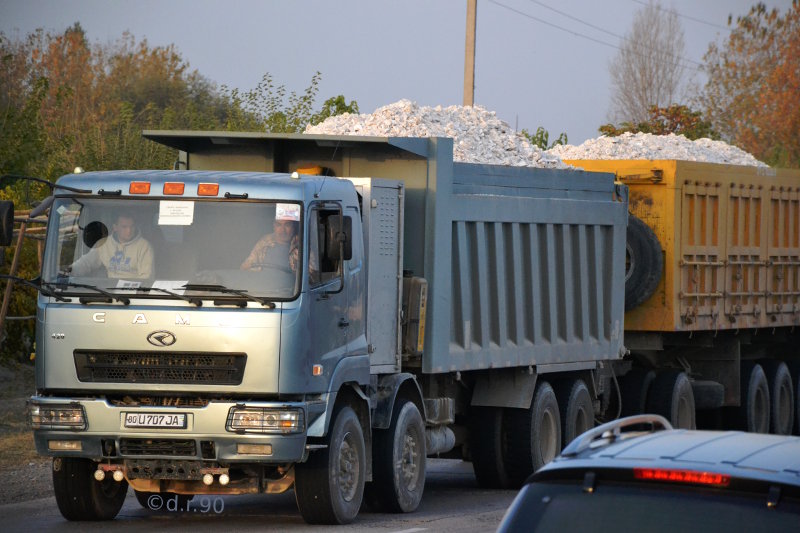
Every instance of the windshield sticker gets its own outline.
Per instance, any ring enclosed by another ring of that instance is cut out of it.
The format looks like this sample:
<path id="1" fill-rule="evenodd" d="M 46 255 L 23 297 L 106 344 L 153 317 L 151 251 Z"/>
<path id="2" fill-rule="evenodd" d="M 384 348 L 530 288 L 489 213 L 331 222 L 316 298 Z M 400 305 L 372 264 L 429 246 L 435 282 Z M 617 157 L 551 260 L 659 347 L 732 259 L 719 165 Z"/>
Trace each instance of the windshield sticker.
<path id="1" fill-rule="evenodd" d="M 132 281 L 121 279 L 117 282 L 116 288 L 121 289 L 135 289 L 141 286 L 141 282 L 137 281 Z"/>
<path id="2" fill-rule="evenodd" d="M 186 226 L 191 225 L 193 221 L 194 202 L 182 201 L 173 201 L 161 200 L 159 206 L 159 214 L 158 225 Z"/>
<path id="3" fill-rule="evenodd" d="M 276 214 L 275 219 L 277 220 L 300 221 L 300 204 L 294 204 L 278 203 L 276 206 Z"/>
<path id="4" fill-rule="evenodd" d="M 190 282 L 187 280 L 183 281 L 169 280 L 158 280 L 153 283 L 153 288 L 165 290 L 181 295 L 185 293 L 184 285 L 186 285 Z"/>

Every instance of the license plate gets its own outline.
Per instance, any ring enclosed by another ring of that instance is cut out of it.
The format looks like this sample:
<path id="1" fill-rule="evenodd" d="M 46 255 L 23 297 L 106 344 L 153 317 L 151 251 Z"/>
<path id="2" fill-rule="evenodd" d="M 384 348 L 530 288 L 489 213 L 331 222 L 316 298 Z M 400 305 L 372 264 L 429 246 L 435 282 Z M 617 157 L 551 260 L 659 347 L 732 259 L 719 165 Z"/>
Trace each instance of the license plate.
<path id="1" fill-rule="evenodd" d="M 124 426 L 130 428 L 186 428 L 186 414 L 169 414 L 147 413 L 124 413 Z"/>

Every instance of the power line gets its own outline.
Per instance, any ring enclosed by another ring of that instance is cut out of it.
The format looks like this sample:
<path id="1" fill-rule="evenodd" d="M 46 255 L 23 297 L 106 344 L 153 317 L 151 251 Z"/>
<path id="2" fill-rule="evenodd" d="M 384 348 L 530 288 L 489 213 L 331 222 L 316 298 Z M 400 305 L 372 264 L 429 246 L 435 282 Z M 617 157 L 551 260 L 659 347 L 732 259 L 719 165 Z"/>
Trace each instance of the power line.
<path id="1" fill-rule="evenodd" d="M 732 31 L 731 28 L 719 25 L 705 20 L 690 16 L 682 14 L 673 9 L 673 11 L 680 17 L 713 27 L 729 31 Z M 643 6 L 651 5 L 640 0 L 631 0 L 635 3 L 639 4 Z M 667 11 L 658 5 L 654 3 L 653 7 L 660 11 Z"/>
<path id="2" fill-rule="evenodd" d="M 607 34 L 624 41 L 632 42 L 629 38 L 615 33 L 608 30 L 585 21 L 581 19 L 547 5 L 536 0 L 529 0 L 530 2 L 540 6 L 581 24 L 583 24 L 589 27 Z M 684 56 L 677 56 L 682 60 L 701 67 L 704 66 L 700 63 Z M 645 45 L 646 48 L 650 48 L 652 50 L 653 48 Z"/>
<path id="3" fill-rule="evenodd" d="M 622 51 L 621 47 L 563 27 L 534 16 L 494 0 L 489 0 L 489 2 L 503 8 L 530 19 L 581 38 L 612 48 Z M 690 65 L 681 64 L 680 60 L 685 58 L 678 57 L 678 59 L 673 64 L 679 65 L 683 67 L 698 72 L 702 70 Z M 631 50 L 634 53 L 638 55 L 644 56 L 644 54 Z"/>

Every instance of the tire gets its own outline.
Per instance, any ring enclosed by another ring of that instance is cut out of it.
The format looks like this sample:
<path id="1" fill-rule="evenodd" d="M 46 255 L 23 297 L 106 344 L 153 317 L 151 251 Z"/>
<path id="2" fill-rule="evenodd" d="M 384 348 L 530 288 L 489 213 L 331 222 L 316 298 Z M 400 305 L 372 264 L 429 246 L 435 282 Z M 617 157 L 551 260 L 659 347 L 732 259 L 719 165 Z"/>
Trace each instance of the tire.
<path id="1" fill-rule="evenodd" d="M 764 360 L 759 362 L 765 373 L 769 389 L 770 401 L 770 432 L 779 435 L 790 435 L 794 426 L 795 406 L 794 389 L 790 372 L 786 364 L 778 360 Z"/>
<path id="2" fill-rule="evenodd" d="M 64 518 L 71 521 L 90 521 L 111 520 L 115 518 L 123 504 L 127 493 L 128 483 L 124 480 L 120 482 L 114 481 L 109 475 L 101 482 L 94 480 L 94 473 L 97 468 L 97 463 L 88 459 L 80 458 L 53 458 L 53 484 L 57 505 Z"/>
<path id="3" fill-rule="evenodd" d="M 793 432 L 794 435 L 800 435 L 800 362 L 796 361 L 789 362 L 789 366 L 794 386 L 795 396 L 795 420 Z"/>
<path id="4" fill-rule="evenodd" d="M 496 407 L 474 407 L 470 409 L 469 420 L 470 453 L 474 472 L 479 486 L 486 488 L 511 488 L 511 482 L 508 475 L 504 456 L 503 409 Z"/>
<path id="5" fill-rule="evenodd" d="M 374 510 L 383 512 L 404 513 L 416 510 L 422 498 L 425 483 L 426 461 L 425 428 L 422 417 L 416 405 L 407 399 L 403 399 L 395 405 L 390 426 L 387 430 L 375 430 L 373 436 L 373 481 L 367 484 L 368 488 L 365 496 Z"/>
<path id="6" fill-rule="evenodd" d="M 505 423 L 507 450 L 506 463 L 512 487 L 521 486 L 528 476 L 553 459 L 561 450 L 561 418 L 555 393 L 551 385 L 546 381 L 538 381 L 530 409 L 508 409 Z"/>
<path id="7" fill-rule="evenodd" d="M 559 409 L 561 416 L 562 448 L 567 446 L 570 442 L 583 433 L 594 427 L 594 406 L 588 388 L 582 378 L 560 382 L 556 390 Z"/>
<path id="8" fill-rule="evenodd" d="M 619 416 L 623 417 L 646 413 L 647 401 L 648 395 L 657 374 L 652 370 L 636 367 L 619 379 L 622 408 Z"/>
<path id="9" fill-rule="evenodd" d="M 181 512 L 187 510 L 188 502 L 194 498 L 194 495 L 188 495 L 172 493 L 168 492 L 164 493 L 154 493 L 135 490 L 135 496 L 139 504 L 145 509 L 156 511 L 164 509 L 168 510 L 164 502 L 172 500 L 173 498 L 177 496 L 177 511 Z M 149 501 L 149 498 L 155 494 L 158 494 L 162 498 L 158 501 L 163 505 L 154 508 Z"/>
<path id="10" fill-rule="evenodd" d="M 357 416 L 351 407 L 345 406 L 335 412 L 326 440 L 327 448 L 312 452 L 307 462 L 295 465 L 295 495 L 298 508 L 304 520 L 310 524 L 346 524 L 352 522 L 357 515 L 362 502 L 365 482 L 366 458 L 363 431 Z"/>
<path id="11" fill-rule="evenodd" d="M 762 367 L 754 362 L 742 362 L 740 377 L 740 386 L 741 406 L 730 408 L 727 412 L 727 426 L 731 428 L 749 432 L 764 433 L 769 432 L 770 416 L 770 401 L 768 381 Z"/>
<path id="12" fill-rule="evenodd" d="M 696 429 L 696 422 L 695 403 L 691 383 L 685 372 L 678 370 L 663 370 L 657 374 L 649 393 L 647 403 L 647 411 L 664 416 L 674 428 L 689 429 Z"/>
<path id="13" fill-rule="evenodd" d="M 626 263 L 625 286 L 625 310 L 629 311 L 639 306 L 653 295 L 662 275 L 663 267 L 662 249 L 658 240 L 652 229 L 634 215 L 629 214 L 626 235 Z"/>
<path id="14" fill-rule="evenodd" d="M 13 241 L 13 231 L 14 217 L 13 202 L 9 201 L 0 201 L 0 246 L 9 246 Z"/>

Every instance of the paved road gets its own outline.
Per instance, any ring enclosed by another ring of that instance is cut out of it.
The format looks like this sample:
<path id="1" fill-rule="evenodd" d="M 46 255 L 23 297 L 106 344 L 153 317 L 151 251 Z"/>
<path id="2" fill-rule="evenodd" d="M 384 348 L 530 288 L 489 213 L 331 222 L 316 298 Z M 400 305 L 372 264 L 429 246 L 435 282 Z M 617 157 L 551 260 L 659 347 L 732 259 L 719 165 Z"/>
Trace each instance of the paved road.
<path id="1" fill-rule="evenodd" d="M 415 513 L 399 515 L 381 514 L 362 511 L 355 523 L 347 527 L 347 532 L 477 532 L 494 531 L 515 494 L 515 491 L 484 490 L 477 487 L 470 463 L 453 460 L 429 460 L 426 490 L 421 505 Z M 192 501 L 193 511 L 181 513 L 165 511 L 154 512 L 143 509 L 130 491 L 122 510 L 113 524 L 113 531 L 150 531 L 155 529 L 180 532 L 217 531 L 233 532 L 244 531 L 317 531 L 322 528 L 308 526 L 302 520 L 297 510 L 292 491 L 279 495 L 261 495 L 210 497 L 202 502 L 199 496 Z M 100 531 L 109 529 L 109 523 L 70 523 L 64 520 L 58 511 L 54 497 L 27 502 L 0 506 L 0 527 L 4 532 L 61 531 Z"/>

